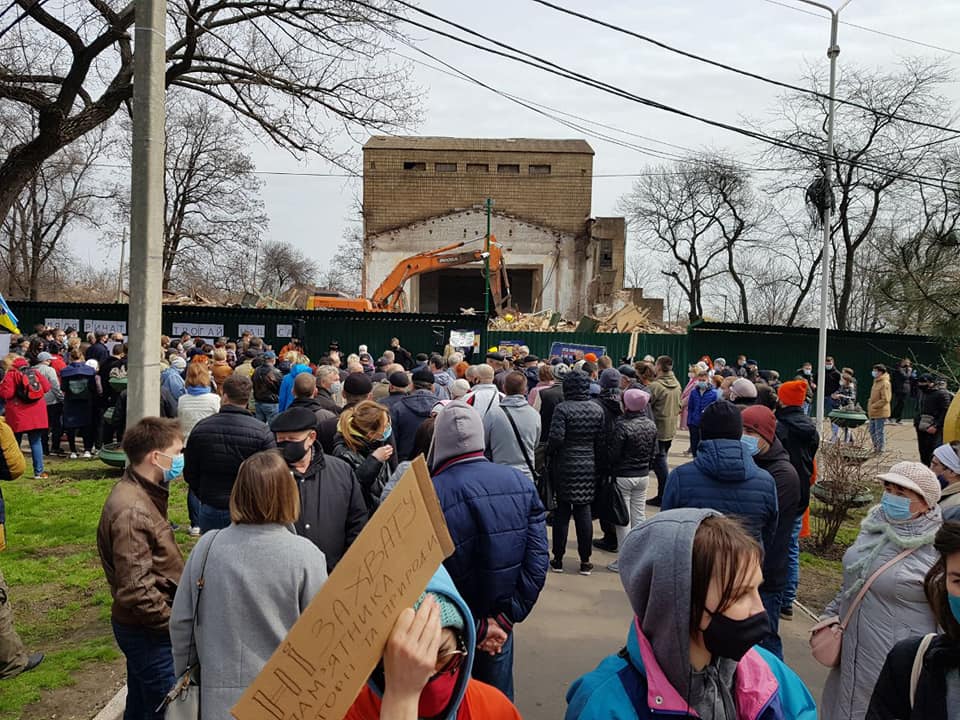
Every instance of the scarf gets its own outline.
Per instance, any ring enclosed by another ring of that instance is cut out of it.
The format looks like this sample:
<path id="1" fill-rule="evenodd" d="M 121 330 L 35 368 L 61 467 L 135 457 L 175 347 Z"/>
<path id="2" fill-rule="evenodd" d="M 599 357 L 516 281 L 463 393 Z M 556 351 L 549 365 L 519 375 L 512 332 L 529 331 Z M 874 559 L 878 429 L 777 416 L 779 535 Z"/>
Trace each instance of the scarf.
<path id="1" fill-rule="evenodd" d="M 198 396 L 208 394 L 211 392 L 211 388 L 208 386 L 204 387 L 196 386 L 188 386 L 186 389 L 187 394 L 194 396 Z"/>
<path id="2" fill-rule="evenodd" d="M 861 532 L 856 543 L 864 553 L 860 559 L 844 570 L 856 574 L 857 580 L 841 596 L 841 600 L 855 596 L 874 569 L 875 563 L 880 554 L 887 546 L 892 545 L 899 551 L 931 545 L 942 523 L 942 513 L 940 507 L 936 506 L 925 514 L 905 521 L 889 521 L 880 506 L 875 506 L 861 522 Z"/>

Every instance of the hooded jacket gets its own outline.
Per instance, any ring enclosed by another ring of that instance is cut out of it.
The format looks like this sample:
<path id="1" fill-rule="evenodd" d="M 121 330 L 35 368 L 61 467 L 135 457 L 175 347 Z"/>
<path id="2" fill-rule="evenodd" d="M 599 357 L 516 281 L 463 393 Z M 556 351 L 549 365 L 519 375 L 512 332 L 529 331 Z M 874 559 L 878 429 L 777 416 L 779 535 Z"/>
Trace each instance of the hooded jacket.
<path id="1" fill-rule="evenodd" d="M 885 419 L 890 417 L 891 413 L 891 406 L 892 394 L 890 378 L 888 373 L 882 373 L 874 379 L 868 403 L 868 416 L 872 419 Z"/>
<path id="2" fill-rule="evenodd" d="M 414 450 L 416 433 L 421 424 L 430 417 L 433 408 L 438 400 L 436 395 L 425 389 L 418 389 L 400 399 L 390 406 L 391 421 L 398 451 L 398 461 L 412 460 Z"/>
<path id="3" fill-rule="evenodd" d="M 444 370 L 433 370 L 434 376 L 434 380 L 435 394 L 438 399 L 451 399 L 450 387 L 453 383 L 455 379 L 449 373 Z"/>
<path id="4" fill-rule="evenodd" d="M 470 621 L 471 611 L 447 572 L 442 565 L 428 583 L 426 591 L 436 595 L 441 595 L 450 600 L 457 606 L 464 619 L 464 640 L 468 655 L 461 667 L 461 673 L 454 691 L 452 700 L 446 712 L 441 716 L 442 720 L 520 720 L 520 714 L 508 699 L 497 689 L 473 679 L 470 674 L 476 652 L 477 636 L 475 628 Z M 384 688 L 383 668 L 378 668 L 358 696 L 353 705 L 344 717 L 344 720 L 379 720 Z"/>
<path id="5" fill-rule="evenodd" d="M 444 564 L 480 624 L 492 616 L 509 632 L 512 625 L 525 619 L 534 606 L 545 583 L 548 561 L 548 549 L 545 525 L 545 512 L 534 485 L 525 475 L 513 468 L 489 462 L 484 456 L 483 424 L 476 411 L 461 401 L 454 401 L 439 412 L 428 460 L 437 494 L 456 550 Z"/>
<path id="6" fill-rule="evenodd" d="M 779 439 L 775 438 L 767 453 L 755 455 L 754 459 L 758 467 L 768 472 L 773 478 L 776 485 L 778 509 L 778 521 L 772 545 L 765 551 L 763 567 L 763 591 L 773 593 L 784 589 L 787 580 L 788 552 L 792 531 L 796 518 L 803 514 L 799 509 L 801 497 L 801 485 L 799 477 Z"/>
<path id="7" fill-rule="evenodd" d="M 931 415 L 934 419 L 933 425 L 942 433 L 948 410 L 952 400 L 950 392 L 945 387 L 935 387 L 928 390 L 920 390 L 920 407 L 914 418 L 914 428 L 918 427 L 922 414 Z"/>
<path id="8" fill-rule="evenodd" d="M 563 400 L 562 383 L 558 382 L 551 386 L 542 388 L 538 391 L 537 400 L 539 404 L 539 410 L 541 418 L 541 431 L 540 444 L 547 444 L 552 423 L 553 415 L 556 409 Z"/>
<path id="9" fill-rule="evenodd" d="M 562 384 L 564 401 L 557 406 L 553 414 L 548 442 L 548 452 L 551 477 L 556 489 L 558 499 L 573 505 L 589 505 L 593 502 L 599 468 L 598 459 L 605 457 L 604 422 L 604 413 L 601 407 L 589 398 L 590 377 L 580 372 L 571 372 L 564 379 Z"/>
<path id="10" fill-rule="evenodd" d="M 25 360 L 19 360 L 20 366 L 16 366 L 7 372 L 0 384 L 0 396 L 6 403 L 4 412 L 5 418 L 11 429 L 16 433 L 47 429 L 48 425 L 47 407 L 43 397 L 31 402 L 26 402 L 16 395 L 16 387 L 20 380 L 21 370 L 27 369 Z M 37 380 L 44 394 L 51 390 L 51 386 L 46 377 L 34 371 Z"/>
<path id="11" fill-rule="evenodd" d="M 320 444 L 316 442 L 312 449 L 313 455 L 309 466 L 303 474 L 292 470 L 300 491 L 301 514 L 295 525 L 297 534 L 308 538 L 322 551 L 326 559 L 328 572 L 332 572 L 336 564 L 360 533 L 367 521 L 368 514 L 359 483 L 350 465 L 340 459 L 325 455 Z"/>
<path id="12" fill-rule="evenodd" d="M 279 391 L 284 377 L 276 367 L 265 362 L 255 370 L 252 377 L 253 393 L 254 400 L 259 403 L 272 404 L 279 402 Z"/>
<path id="13" fill-rule="evenodd" d="M 731 690 L 737 707 L 737 720 L 817 720 L 816 708 L 812 697 L 797 675 L 773 655 L 755 646 L 737 663 L 720 659 L 701 672 L 694 672 L 689 661 L 693 540 L 703 518 L 718 514 L 710 510 L 688 509 L 655 515 L 632 532 L 622 545 L 619 557 L 620 577 L 635 614 L 623 652 L 605 658 L 597 669 L 575 681 L 568 692 L 566 720 L 619 720 L 697 717 L 691 706 L 716 689 L 718 673 L 727 674 L 734 670 Z"/>
<path id="14" fill-rule="evenodd" d="M 541 432 L 541 423 L 540 414 L 530 406 L 523 395 L 509 395 L 500 400 L 499 411 L 490 411 L 483 419 L 487 455 L 492 462 L 512 467 L 523 473 L 532 481 L 533 477 L 525 458 L 534 463 L 534 454 Z M 511 418 L 517 429 L 516 434 L 510 422 Z M 518 432 L 524 449 L 517 441 Z"/>
<path id="15" fill-rule="evenodd" d="M 805 415 L 800 406 L 779 407 L 775 414 L 777 419 L 776 432 L 778 438 L 788 453 L 791 463 L 797 471 L 801 487 L 800 512 L 804 512 L 809 505 L 810 487 L 815 470 L 815 459 L 820 443 L 820 439 L 815 422 Z"/>
<path id="16" fill-rule="evenodd" d="M 688 397 L 687 406 L 687 426 L 699 426 L 703 411 L 712 403 L 720 399 L 720 392 L 711 385 L 708 389 L 702 392 L 695 385 Z"/>
<path id="17" fill-rule="evenodd" d="M 673 372 L 669 371 L 659 376 L 647 386 L 651 395 L 650 406 L 653 413 L 658 432 L 658 439 L 662 441 L 672 441 L 676 434 L 681 406 L 682 389 Z"/>
<path id="18" fill-rule="evenodd" d="M 294 399 L 293 390 L 294 383 L 296 376 L 302 373 L 312 373 L 311 369 L 308 365 L 300 364 L 294 364 L 287 375 L 283 377 L 278 394 L 278 412 L 282 412 L 289 408 Z"/>
<path id="19" fill-rule="evenodd" d="M 941 634 L 932 640 L 924 656 L 913 705 L 910 705 L 910 686 L 912 669 L 923 636 L 918 636 L 899 642 L 888 655 L 876 684 L 866 716 L 866 720 L 949 720 L 947 677 L 948 673 L 956 674 L 960 668 L 960 644 L 952 640 L 945 634 Z"/>
<path id="20" fill-rule="evenodd" d="M 621 404 L 622 393 L 619 388 L 603 388 L 598 397 L 592 397 L 591 401 L 597 404 L 603 411 L 604 417 L 602 436 L 605 446 L 612 437 L 615 423 L 623 414 L 623 408 Z M 608 452 L 602 452 L 597 459 L 598 478 L 608 478 L 612 473 Z"/>
<path id="21" fill-rule="evenodd" d="M 773 479 L 767 471 L 759 468 L 741 441 L 729 439 L 711 439 L 701 441 L 696 458 L 691 462 L 675 468 L 670 474 L 662 500 L 661 510 L 680 508 L 709 508 L 741 519 L 745 527 L 757 540 L 767 553 L 773 548 L 779 516 L 778 510 L 777 489 Z"/>

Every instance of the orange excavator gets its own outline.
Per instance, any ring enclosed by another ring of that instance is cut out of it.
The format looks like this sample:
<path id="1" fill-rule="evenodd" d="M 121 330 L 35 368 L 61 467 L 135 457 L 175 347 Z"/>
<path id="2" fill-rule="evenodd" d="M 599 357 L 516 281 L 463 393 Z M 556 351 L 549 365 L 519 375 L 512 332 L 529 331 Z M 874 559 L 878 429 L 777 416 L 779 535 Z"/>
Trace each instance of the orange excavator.
<path id="1" fill-rule="evenodd" d="M 510 307 L 511 298 L 509 282 L 503 259 L 503 249 L 491 234 L 488 254 L 482 249 L 467 251 L 453 252 L 467 243 L 462 242 L 417 254 L 400 261 L 374 292 L 371 298 L 350 298 L 316 295 L 307 298 L 307 309 L 343 309 L 359 311 L 377 311 L 400 312 L 404 310 L 404 286 L 409 278 L 441 269 L 489 260 L 490 288 L 494 311 L 499 315 Z"/>

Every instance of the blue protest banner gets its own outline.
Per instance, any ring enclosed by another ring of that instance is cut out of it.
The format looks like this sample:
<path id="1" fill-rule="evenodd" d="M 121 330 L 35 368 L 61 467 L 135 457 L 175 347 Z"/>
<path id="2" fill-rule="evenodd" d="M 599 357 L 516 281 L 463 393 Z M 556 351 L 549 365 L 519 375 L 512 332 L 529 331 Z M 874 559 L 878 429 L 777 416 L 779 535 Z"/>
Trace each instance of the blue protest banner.
<path id="1" fill-rule="evenodd" d="M 592 353 L 598 357 L 606 354 L 606 346 L 596 346 L 568 343 L 555 342 L 551 344 L 550 353 L 550 358 L 556 357 L 560 357 L 565 363 L 569 364 L 576 361 L 588 353 Z"/>

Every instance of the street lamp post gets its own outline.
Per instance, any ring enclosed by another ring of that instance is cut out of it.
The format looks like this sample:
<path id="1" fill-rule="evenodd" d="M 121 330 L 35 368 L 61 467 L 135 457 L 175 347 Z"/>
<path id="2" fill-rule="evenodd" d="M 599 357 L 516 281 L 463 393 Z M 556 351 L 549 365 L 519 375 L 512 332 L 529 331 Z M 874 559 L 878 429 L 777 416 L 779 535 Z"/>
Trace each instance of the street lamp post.
<path id="1" fill-rule="evenodd" d="M 817 391 L 816 395 L 818 431 L 822 431 L 825 408 L 825 382 L 826 372 L 824 364 L 827 353 L 827 338 L 828 310 L 830 295 L 831 210 L 831 185 L 834 150 L 836 63 L 840 50 L 837 43 L 839 14 L 853 0 L 844 0 L 836 10 L 829 6 L 813 0 L 801 0 L 799 1 L 828 11 L 831 16 L 831 34 L 827 55 L 830 61 L 827 150 L 823 164 L 824 168 L 823 189 L 824 194 L 822 262 L 819 336 L 817 368 Z"/>

